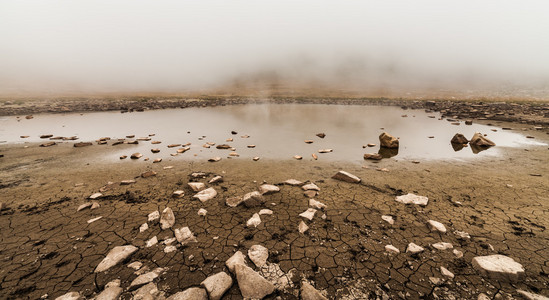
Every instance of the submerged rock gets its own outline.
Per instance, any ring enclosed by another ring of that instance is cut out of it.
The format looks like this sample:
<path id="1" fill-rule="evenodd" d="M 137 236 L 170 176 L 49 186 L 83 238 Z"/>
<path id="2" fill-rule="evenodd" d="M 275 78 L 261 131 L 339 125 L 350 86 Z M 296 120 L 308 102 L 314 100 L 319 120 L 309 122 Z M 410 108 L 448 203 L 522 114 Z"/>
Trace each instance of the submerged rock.
<path id="1" fill-rule="evenodd" d="M 517 282 L 521 280 L 525 277 L 525 271 L 522 265 L 518 263 L 511 258 L 503 255 L 499 255 L 480 256 L 473 258 L 472 263 L 473 266 L 481 275 L 497 280 L 513 282 Z"/>
<path id="2" fill-rule="evenodd" d="M 105 271 L 119 263 L 127 258 L 136 251 L 139 249 L 135 246 L 129 245 L 123 246 L 117 246 L 110 250 L 106 257 L 102 260 L 96 268 L 94 272 L 96 273 Z"/>
<path id="3" fill-rule="evenodd" d="M 275 288 L 273 284 L 268 281 L 258 273 L 246 266 L 241 264 L 236 264 L 235 271 L 238 283 L 241 293 L 242 297 L 246 299 L 262 299 L 266 296 L 274 292 Z"/>
<path id="4" fill-rule="evenodd" d="M 428 204 L 428 198 L 424 196 L 418 196 L 414 194 L 410 193 L 406 194 L 408 195 L 402 195 L 395 198 L 396 201 L 405 204 L 414 204 L 418 205 L 425 206 Z"/>
<path id="5" fill-rule="evenodd" d="M 211 187 L 202 191 L 201 191 L 193 196 L 193 198 L 197 198 L 198 199 L 202 202 L 205 202 L 209 200 L 215 198 L 213 197 L 217 196 L 217 191 L 213 188 Z"/>
<path id="6" fill-rule="evenodd" d="M 252 262 L 257 266 L 255 267 L 260 267 L 264 266 L 267 262 L 268 256 L 269 256 L 267 248 L 263 246 L 259 245 L 252 245 L 248 251 L 248 256 Z"/>
<path id="7" fill-rule="evenodd" d="M 201 282 L 201 286 L 203 286 L 207 291 L 211 300 L 219 300 L 228 289 L 232 286 L 233 282 L 231 276 L 224 272 L 220 272 L 216 274 L 209 276 L 205 280 Z"/>
<path id="8" fill-rule="evenodd" d="M 383 132 L 379 137 L 380 142 L 380 146 L 384 148 L 391 148 L 389 149 L 399 148 L 399 140 L 391 135 L 385 132 Z"/>
<path id="9" fill-rule="evenodd" d="M 172 227 L 175 223 L 175 217 L 173 212 L 171 208 L 167 207 L 163 210 L 160 220 L 161 228 L 163 230 L 164 230 Z"/>
<path id="10" fill-rule="evenodd" d="M 361 179 L 354 175 L 345 171 L 339 171 L 333 176 L 331 177 L 334 179 L 343 181 L 351 183 L 358 183 L 362 180 Z"/>

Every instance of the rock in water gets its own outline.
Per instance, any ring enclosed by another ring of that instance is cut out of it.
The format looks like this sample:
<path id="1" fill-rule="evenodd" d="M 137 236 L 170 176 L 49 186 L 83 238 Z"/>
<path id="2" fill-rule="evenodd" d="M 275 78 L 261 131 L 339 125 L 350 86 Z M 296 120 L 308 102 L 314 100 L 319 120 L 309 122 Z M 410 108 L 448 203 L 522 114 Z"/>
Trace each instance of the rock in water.
<path id="1" fill-rule="evenodd" d="M 266 296 L 274 292 L 275 288 L 273 284 L 268 281 L 258 273 L 246 266 L 241 264 L 236 264 L 235 271 L 238 283 L 241 293 L 242 297 L 246 299 L 262 299 Z"/>
<path id="2" fill-rule="evenodd" d="M 525 271 L 522 265 L 518 263 L 511 258 L 503 255 L 490 255 L 488 256 L 480 256 L 473 258 L 472 263 L 473 267 L 481 273 L 481 275 L 497 280 L 513 282 L 517 282 L 521 280 L 525 277 Z"/>
<path id="3" fill-rule="evenodd" d="M 301 286 L 301 299 L 304 300 L 327 300 L 329 299 L 324 296 L 310 284 L 305 281 L 302 281 Z"/>
<path id="4" fill-rule="evenodd" d="M 196 238 L 192 232 L 190 231 L 189 227 L 182 227 L 184 228 L 176 229 L 175 232 L 175 236 L 178 242 L 183 246 L 189 243 L 193 242 L 197 242 Z"/>
<path id="5" fill-rule="evenodd" d="M 162 230 L 164 230 L 172 227 L 175 223 L 175 217 L 173 212 L 171 208 L 168 207 L 163 210 L 160 220 L 160 222 Z"/>
<path id="6" fill-rule="evenodd" d="M 129 245 L 123 246 L 117 246 L 110 250 L 106 257 L 102 260 L 96 268 L 94 272 L 96 273 L 105 271 L 119 263 L 127 258 L 136 251 L 139 249 L 135 246 Z"/>
<path id="7" fill-rule="evenodd" d="M 227 263 L 225 263 L 230 272 L 235 273 L 235 267 L 238 263 L 239 264 L 246 266 L 247 265 L 246 262 L 244 254 L 240 251 L 236 251 L 226 262 Z"/>
<path id="8" fill-rule="evenodd" d="M 182 292 L 179 292 L 167 298 L 166 300 L 208 300 L 208 296 L 206 290 L 202 288 L 192 287 L 193 288 L 189 288 Z"/>
<path id="9" fill-rule="evenodd" d="M 495 143 L 485 137 L 480 133 L 479 134 L 478 132 L 474 134 L 470 141 L 470 144 L 475 146 L 482 147 L 491 147 L 496 145 Z"/>
<path id="10" fill-rule="evenodd" d="M 233 282 L 231 276 L 224 272 L 221 272 L 214 275 L 207 277 L 201 284 L 207 291 L 210 297 L 209 300 L 219 300 L 228 289 L 232 286 Z"/>
<path id="11" fill-rule="evenodd" d="M 247 207 L 254 207 L 262 205 L 266 200 L 265 199 L 261 194 L 260 192 L 256 191 L 245 194 L 242 199 L 242 203 Z"/>
<path id="12" fill-rule="evenodd" d="M 261 220 L 259 214 L 256 213 L 247 221 L 246 226 L 249 227 L 253 226 L 256 227 L 261 223 Z"/>
<path id="13" fill-rule="evenodd" d="M 395 200 L 398 202 L 405 204 L 414 204 L 418 205 L 425 206 L 428 204 L 428 198 L 424 196 L 418 196 L 411 193 L 409 193 L 406 195 L 397 196 Z"/>
<path id="14" fill-rule="evenodd" d="M 383 132 L 379 137 L 380 142 L 380 146 L 384 148 L 388 148 L 392 149 L 399 148 L 399 140 L 396 138 L 385 132 Z"/>
<path id="15" fill-rule="evenodd" d="M 320 138 L 323 138 L 327 135 L 324 133 L 319 133 L 315 135 Z"/>
<path id="16" fill-rule="evenodd" d="M 437 231 L 442 233 L 446 233 L 447 231 L 445 226 L 441 223 L 437 221 L 431 220 L 429 220 L 428 223 L 428 225 L 431 231 Z"/>
<path id="17" fill-rule="evenodd" d="M 262 195 L 275 193 L 280 191 L 280 188 L 274 185 L 266 184 L 264 184 L 259 187 L 259 191 Z"/>
<path id="18" fill-rule="evenodd" d="M 340 171 L 333 176 L 331 177 L 334 179 L 339 180 L 351 183 L 358 183 L 362 180 L 356 176 L 345 171 Z"/>
<path id="19" fill-rule="evenodd" d="M 209 200 L 214 198 L 217 195 L 217 191 L 213 188 L 211 187 L 202 191 L 201 191 L 193 196 L 193 198 L 196 198 L 200 200 L 201 202 L 205 202 Z"/>
<path id="20" fill-rule="evenodd" d="M 383 156 L 381 154 L 377 153 L 367 153 L 365 154 L 364 155 L 364 159 L 375 160 L 379 160 L 383 159 Z"/>
<path id="21" fill-rule="evenodd" d="M 253 245 L 248 251 L 248 256 L 253 263 L 259 268 L 265 265 L 267 261 L 269 255 L 268 253 L 268 249 L 263 246 L 259 245 Z"/>
<path id="22" fill-rule="evenodd" d="M 205 190 L 205 184 L 200 182 L 189 182 L 188 185 L 194 192 L 198 192 L 203 190 L 204 188 Z"/>
<path id="23" fill-rule="evenodd" d="M 129 157 L 132 159 L 138 159 L 142 157 L 142 154 L 140 153 L 134 153 Z"/>
<path id="24" fill-rule="evenodd" d="M 73 144 L 73 147 L 81 147 L 90 146 L 93 144 L 90 142 L 81 142 Z"/>
<path id="25" fill-rule="evenodd" d="M 81 300 L 85 299 L 80 293 L 76 292 L 70 292 L 56 298 L 54 299 L 57 300 Z"/>
<path id="26" fill-rule="evenodd" d="M 451 143 L 454 144 L 467 144 L 469 142 L 467 138 L 462 134 L 458 133 L 456 133 L 451 140 Z"/>

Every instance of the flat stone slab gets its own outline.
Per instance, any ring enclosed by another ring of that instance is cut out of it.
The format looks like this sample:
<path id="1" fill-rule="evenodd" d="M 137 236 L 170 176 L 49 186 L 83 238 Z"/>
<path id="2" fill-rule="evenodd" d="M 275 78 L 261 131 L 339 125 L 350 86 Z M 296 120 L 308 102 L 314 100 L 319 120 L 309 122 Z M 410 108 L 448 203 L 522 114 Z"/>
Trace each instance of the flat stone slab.
<path id="1" fill-rule="evenodd" d="M 196 238 L 189 228 L 190 227 L 183 227 L 175 230 L 175 236 L 177 240 L 181 245 L 185 245 L 192 242 L 197 242 Z"/>
<path id="2" fill-rule="evenodd" d="M 159 220 L 160 219 L 160 215 L 159 211 L 154 211 L 148 214 L 148 222 L 155 222 Z"/>
<path id="3" fill-rule="evenodd" d="M 353 183 L 358 183 L 362 180 L 360 178 L 352 174 L 345 171 L 338 171 L 333 177 L 332 175 L 332 179 L 334 179 L 346 182 Z"/>
<path id="4" fill-rule="evenodd" d="M 210 187 L 210 188 L 203 190 L 193 196 L 193 198 L 196 198 L 200 200 L 201 202 L 205 202 L 209 200 L 215 198 L 213 197 L 217 196 L 217 192 L 214 188 Z"/>
<path id="5" fill-rule="evenodd" d="M 441 233 L 446 233 L 447 231 L 446 227 L 441 223 L 437 221 L 431 220 L 429 220 L 428 223 L 428 225 L 431 231 L 437 231 Z"/>
<path id="6" fill-rule="evenodd" d="M 228 289 L 232 286 L 233 282 L 231 276 L 224 272 L 221 272 L 214 275 L 208 277 L 203 281 L 201 282 L 201 286 L 203 286 L 207 291 L 211 300 L 219 300 Z"/>
<path id="7" fill-rule="evenodd" d="M 156 268 L 156 269 L 150 272 L 141 275 L 134 279 L 131 283 L 129 289 L 135 289 L 148 283 L 151 282 L 159 276 L 164 270 L 163 268 Z"/>
<path id="8" fill-rule="evenodd" d="M 309 205 L 310 207 L 315 209 L 322 210 L 326 208 L 326 205 L 318 201 L 313 199 L 309 199 Z"/>
<path id="9" fill-rule="evenodd" d="M 237 251 L 227 260 L 225 264 L 226 264 L 227 268 L 233 273 L 235 273 L 235 267 L 237 264 L 241 264 L 246 266 L 246 260 L 244 255 L 241 251 Z"/>
<path id="10" fill-rule="evenodd" d="M 172 295 L 165 300 L 208 300 L 208 296 L 206 290 L 202 288 L 192 287 L 194 288 L 189 288 L 184 291 L 176 293 L 177 294 Z"/>
<path id="11" fill-rule="evenodd" d="M 280 191 L 280 188 L 274 185 L 266 184 L 264 184 L 259 187 L 259 191 L 262 195 L 275 193 Z"/>
<path id="12" fill-rule="evenodd" d="M 276 287 L 259 274 L 252 269 L 244 265 L 240 264 L 236 264 L 235 271 L 237 279 L 241 294 L 244 299 L 262 299 L 266 296 L 273 293 Z"/>
<path id="13" fill-rule="evenodd" d="M 424 196 L 420 196 L 410 193 L 406 194 L 408 195 L 402 195 L 395 198 L 396 201 L 405 204 L 413 204 L 417 205 L 426 206 L 428 203 L 428 198 Z"/>
<path id="14" fill-rule="evenodd" d="M 54 299 L 57 300 L 81 300 L 85 299 L 80 293 L 76 292 L 70 292 L 56 298 Z"/>
<path id="15" fill-rule="evenodd" d="M 205 184 L 200 182 L 189 182 L 188 185 L 194 192 L 199 192 L 205 189 Z"/>
<path id="16" fill-rule="evenodd" d="M 96 268 L 94 272 L 96 273 L 105 271 L 119 263 L 127 258 L 136 251 L 139 249 L 135 246 L 129 245 L 123 246 L 117 246 L 110 250 L 106 257 L 102 260 Z"/>
<path id="17" fill-rule="evenodd" d="M 313 183 L 308 183 L 310 184 L 303 185 L 302 188 L 305 191 L 313 190 L 314 191 L 320 191 L 320 189 L 317 185 Z"/>
<path id="18" fill-rule="evenodd" d="M 304 233 L 309 229 L 309 227 L 305 222 L 301 221 L 298 226 L 298 229 L 299 233 L 303 234 Z"/>
<path id="19" fill-rule="evenodd" d="M 453 245 L 451 243 L 445 242 L 438 242 L 431 245 L 436 249 L 441 250 L 453 249 Z"/>
<path id="20" fill-rule="evenodd" d="M 517 262 L 511 258 L 503 255 L 499 255 L 480 256 L 473 258 L 472 263 L 473 267 L 482 275 L 488 277 L 492 279 L 513 282 L 517 282 L 521 280 L 525 277 L 525 271 L 522 265 Z"/>
<path id="21" fill-rule="evenodd" d="M 242 197 L 234 196 L 236 197 L 232 197 L 226 198 L 225 202 L 227 206 L 231 207 L 235 207 L 242 203 L 243 199 Z"/>
<path id="22" fill-rule="evenodd" d="M 262 194 L 258 191 L 254 191 L 244 195 L 242 198 L 242 203 L 247 207 L 254 207 L 262 205 L 266 200 L 265 199 Z"/>
<path id="23" fill-rule="evenodd" d="M 421 252 L 424 251 L 424 248 L 414 243 L 409 243 L 409 245 L 407 247 L 406 252 L 409 253 L 416 254 Z"/>
<path id="24" fill-rule="evenodd" d="M 268 255 L 268 250 L 266 247 L 259 245 L 252 245 L 248 251 L 248 256 L 253 263 L 258 267 L 261 267 L 265 265 L 267 261 L 269 254 Z"/>
<path id="25" fill-rule="evenodd" d="M 313 208 L 309 208 L 304 212 L 299 215 L 301 217 L 308 219 L 310 221 L 312 220 L 314 216 L 317 211 L 317 210 Z"/>
<path id="26" fill-rule="evenodd" d="M 284 184 L 290 185 L 293 186 L 300 186 L 304 183 L 300 181 L 295 179 L 289 179 L 285 181 L 284 180 Z"/>

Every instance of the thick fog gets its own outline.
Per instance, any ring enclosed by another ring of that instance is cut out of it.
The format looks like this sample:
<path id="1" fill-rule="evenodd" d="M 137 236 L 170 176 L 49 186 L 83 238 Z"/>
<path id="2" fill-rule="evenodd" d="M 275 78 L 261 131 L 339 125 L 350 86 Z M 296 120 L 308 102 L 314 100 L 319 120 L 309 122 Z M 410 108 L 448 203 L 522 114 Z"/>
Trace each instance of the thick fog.
<path id="1" fill-rule="evenodd" d="M 394 1 L 260 1 L 256 0 L 236 1 L 97 1 L 10 1 L 0 1 L 0 95 L 32 93 L 177 92 L 216 90 L 224 88 L 244 91 L 249 88 L 281 87 L 356 90 L 366 95 L 394 91 L 451 90 L 459 91 L 508 89 L 518 91 L 543 89 L 549 85 L 549 4 L 546 0 L 518 1 L 442 1 L 438 0 Z"/>

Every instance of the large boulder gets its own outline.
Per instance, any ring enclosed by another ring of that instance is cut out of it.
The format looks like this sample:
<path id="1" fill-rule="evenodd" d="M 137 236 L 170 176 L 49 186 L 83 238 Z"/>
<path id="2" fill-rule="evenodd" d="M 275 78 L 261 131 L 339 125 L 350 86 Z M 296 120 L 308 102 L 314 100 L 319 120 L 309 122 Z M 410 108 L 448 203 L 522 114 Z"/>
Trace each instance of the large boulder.
<path id="1" fill-rule="evenodd" d="M 274 292 L 275 288 L 274 285 L 252 269 L 244 265 L 240 264 L 236 264 L 235 271 L 237 279 L 241 294 L 244 299 L 262 299 L 266 296 Z"/>
<path id="2" fill-rule="evenodd" d="M 96 268 L 94 272 L 96 273 L 105 271 L 119 263 L 127 258 L 136 251 L 139 249 L 135 246 L 129 245 L 123 246 L 117 246 L 110 250 L 106 257 L 102 260 Z"/>
<path id="3" fill-rule="evenodd" d="M 351 183 L 358 183 L 362 180 L 360 178 L 352 174 L 345 171 L 339 171 L 333 176 L 331 177 L 334 179 Z"/>
<path id="4" fill-rule="evenodd" d="M 525 277 L 525 271 L 522 265 L 515 261 L 511 258 L 503 255 L 491 255 L 487 256 L 480 256 L 473 258 L 472 263 L 473 267 L 482 275 L 496 280 L 501 281 L 517 282 L 521 280 Z"/>
<path id="5" fill-rule="evenodd" d="M 458 133 L 456 133 L 451 140 L 451 143 L 454 144 L 467 144 L 469 142 L 467 138 L 462 134 Z"/>
<path id="6" fill-rule="evenodd" d="M 379 137 L 380 142 L 380 146 L 384 148 L 391 148 L 389 149 L 399 148 L 399 140 L 391 135 L 385 132 L 383 132 Z"/>
<path id="7" fill-rule="evenodd" d="M 470 144 L 479 147 L 491 147 L 496 145 L 495 143 L 485 137 L 480 133 L 478 133 L 478 132 L 474 134 L 470 141 Z"/>

